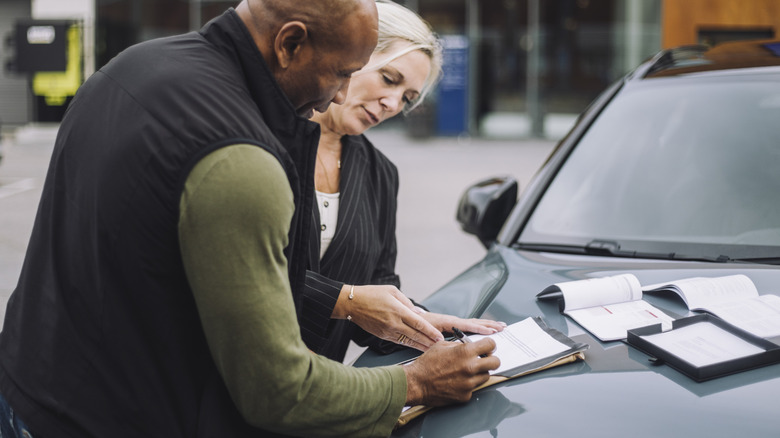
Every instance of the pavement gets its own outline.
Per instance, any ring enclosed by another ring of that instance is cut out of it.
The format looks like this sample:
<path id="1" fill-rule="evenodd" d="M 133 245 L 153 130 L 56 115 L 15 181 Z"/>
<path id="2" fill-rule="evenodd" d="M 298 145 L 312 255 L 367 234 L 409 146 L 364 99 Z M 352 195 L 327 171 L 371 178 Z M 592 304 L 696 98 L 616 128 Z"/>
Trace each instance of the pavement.
<path id="1" fill-rule="evenodd" d="M 450 137 L 410 138 L 401 125 L 373 129 L 366 136 L 398 166 L 400 178 L 397 236 L 398 244 L 397 271 L 401 278 L 403 292 L 415 300 L 422 300 L 459 273 L 482 258 L 486 251 L 476 237 L 463 233 L 455 219 L 456 207 L 462 193 L 470 185 L 491 176 L 510 175 L 518 180 L 522 191 L 554 146 L 555 140 L 525 139 L 508 139 L 496 140 L 468 137 Z M 0 166 L 0 315 L 5 316 L 5 305 L 18 280 L 58 126 L 54 125 L 29 125 L 10 131 L 4 131 L 1 146 L 3 157 Z M 354 347 L 349 350 L 346 362 L 350 362 L 361 351 Z"/>

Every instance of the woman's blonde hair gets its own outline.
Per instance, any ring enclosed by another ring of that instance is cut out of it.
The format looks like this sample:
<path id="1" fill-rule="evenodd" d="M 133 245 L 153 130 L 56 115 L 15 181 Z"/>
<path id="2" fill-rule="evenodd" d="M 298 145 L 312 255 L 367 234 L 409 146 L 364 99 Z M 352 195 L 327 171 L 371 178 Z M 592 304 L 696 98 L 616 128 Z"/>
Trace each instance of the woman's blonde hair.
<path id="1" fill-rule="evenodd" d="M 404 108 L 405 113 L 416 107 L 433 89 L 441 75 L 442 67 L 442 47 L 441 42 L 428 23 L 414 12 L 389 0 L 376 0 L 378 15 L 378 43 L 373 53 L 386 53 L 399 42 L 409 43 L 377 65 L 367 66 L 367 70 L 374 70 L 379 69 L 396 59 L 415 50 L 419 50 L 428 56 L 430 60 L 431 68 L 418 97 Z"/>

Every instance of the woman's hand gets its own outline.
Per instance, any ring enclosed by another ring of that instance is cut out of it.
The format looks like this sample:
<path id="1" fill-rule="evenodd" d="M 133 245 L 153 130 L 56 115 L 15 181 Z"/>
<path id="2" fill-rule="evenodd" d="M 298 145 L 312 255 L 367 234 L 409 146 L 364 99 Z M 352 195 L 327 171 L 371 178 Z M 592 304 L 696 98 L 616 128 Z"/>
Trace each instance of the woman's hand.
<path id="1" fill-rule="evenodd" d="M 442 332 L 452 332 L 453 326 L 461 330 L 461 331 L 483 335 L 489 335 L 503 330 L 507 325 L 503 322 L 484 319 L 465 319 L 450 315 L 427 312 L 422 311 L 421 316 L 438 330 Z"/>
<path id="2" fill-rule="evenodd" d="M 333 318 L 350 320 L 368 332 L 382 339 L 414 348 L 425 352 L 435 343 L 444 339 L 441 331 L 424 319 L 409 299 L 394 286 L 384 285 L 355 286 L 345 285 L 340 294 L 332 315 Z"/>

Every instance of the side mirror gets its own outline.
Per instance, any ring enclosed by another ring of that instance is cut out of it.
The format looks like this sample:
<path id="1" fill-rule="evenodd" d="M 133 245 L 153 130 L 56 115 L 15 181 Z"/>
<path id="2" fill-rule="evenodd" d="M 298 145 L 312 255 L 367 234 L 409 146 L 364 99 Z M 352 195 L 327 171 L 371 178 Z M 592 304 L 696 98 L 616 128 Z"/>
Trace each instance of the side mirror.
<path id="1" fill-rule="evenodd" d="M 476 235 L 485 247 L 489 246 L 495 239 L 517 201 L 519 185 L 515 178 L 508 177 L 495 177 L 477 183 L 468 188 L 461 197 L 457 210 L 456 217 L 463 230 L 467 233 Z"/>

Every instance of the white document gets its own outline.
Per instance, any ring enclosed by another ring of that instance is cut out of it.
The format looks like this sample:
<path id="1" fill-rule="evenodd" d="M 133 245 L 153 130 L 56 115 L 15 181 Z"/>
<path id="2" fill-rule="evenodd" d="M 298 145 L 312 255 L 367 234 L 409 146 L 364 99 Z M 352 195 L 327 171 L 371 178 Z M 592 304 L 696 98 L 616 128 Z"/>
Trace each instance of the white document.
<path id="1" fill-rule="evenodd" d="M 671 330 L 673 319 L 657 308 L 642 299 L 628 302 L 604 305 L 588 308 L 565 311 L 568 315 L 594 335 L 603 341 L 623 339 L 627 338 L 627 331 L 633 329 L 657 324 L 661 324 L 662 331 Z"/>
<path id="2" fill-rule="evenodd" d="M 689 310 L 707 311 L 734 325 L 761 337 L 769 337 L 780 336 L 780 297 L 773 295 L 759 295 L 755 286 L 748 276 L 741 274 L 714 278 L 697 277 L 680 280 L 665 284 L 658 284 L 645 287 L 644 291 L 673 291 L 683 298 Z"/>
<path id="3" fill-rule="evenodd" d="M 771 337 L 780 336 L 780 297 L 773 295 L 763 295 L 746 300 L 734 302 L 725 302 L 712 305 L 708 305 L 707 310 L 724 320 L 757 336 L 766 338 Z"/>
<path id="4" fill-rule="evenodd" d="M 626 339 L 628 330 L 660 323 L 663 331 L 671 329 L 673 319 L 660 310 L 642 299 L 642 288 L 637 278 L 631 274 L 623 274 L 614 276 L 560 283 L 556 284 L 563 294 L 564 304 L 563 312 L 602 341 Z"/>
<path id="5" fill-rule="evenodd" d="M 494 354 L 500 359 L 501 363 L 498 369 L 491 371 L 491 374 L 499 374 L 523 365 L 529 364 L 540 359 L 556 355 L 571 348 L 555 339 L 546 332 L 531 318 L 526 319 L 509 326 L 502 331 L 491 335 L 470 335 L 469 340 L 477 341 L 488 336 L 496 342 L 496 350 Z"/>
<path id="6" fill-rule="evenodd" d="M 701 367 L 752 355 L 763 353 L 765 350 L 732 334 L 709 322 L 702 322 L 677 329 L 665 333 L 643 336 L 646 341 L 650 342 L 689 363 L 696 367 Z"/>
<path id="7" fill-rule="evenodd" d="M 667 284 L 650 285 L 642 288 L 647 291 L 658 290 L 670 290 L 679 294 L 683 299 L 690 310 L 701 309 L 707 309 L 708 305 L 755 297 L 759 295 L 755 286 L 747 276 L 739 274 L 728 276 L 711 278 L 703 277 L 698 277 L 683 279 Z"/>
<path id="8" fill-rule="evenodd" d="M 556 284 L 564 295 L 565 310 L 578 309 L 637 300 L 642 299 L 642 289 L 637 278 L 632 273 L 613 276 L 573 281 Z"/>

